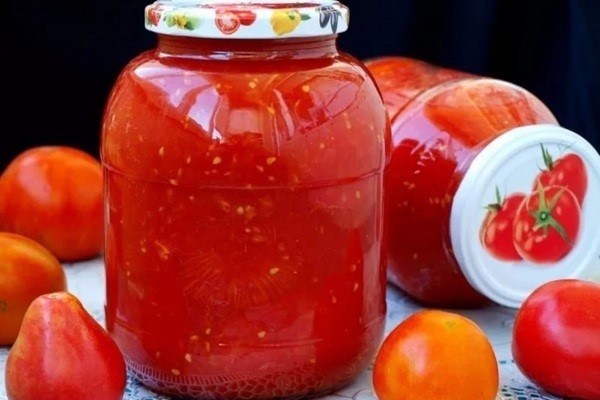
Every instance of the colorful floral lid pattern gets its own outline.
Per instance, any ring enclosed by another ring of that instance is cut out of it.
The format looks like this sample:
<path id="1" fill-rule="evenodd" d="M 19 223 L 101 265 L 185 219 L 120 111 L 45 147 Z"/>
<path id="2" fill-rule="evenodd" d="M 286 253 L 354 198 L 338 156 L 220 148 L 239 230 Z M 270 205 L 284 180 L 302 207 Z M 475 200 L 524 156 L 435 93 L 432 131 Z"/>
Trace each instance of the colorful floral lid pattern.
<path id="1" fill-rule="evenodd" d="M 298 1 L 294 0 L 263 0 L 257 1 L 245 0 L 159 0 L 145 8 L 145 23 L 148 30 L 163 34 L 206 38 L 267 39 L 297 37 L 312 37 L 336 34 L 347 30 L 349 21 L 349 9 L 337 1 L 331 0 Z"/>

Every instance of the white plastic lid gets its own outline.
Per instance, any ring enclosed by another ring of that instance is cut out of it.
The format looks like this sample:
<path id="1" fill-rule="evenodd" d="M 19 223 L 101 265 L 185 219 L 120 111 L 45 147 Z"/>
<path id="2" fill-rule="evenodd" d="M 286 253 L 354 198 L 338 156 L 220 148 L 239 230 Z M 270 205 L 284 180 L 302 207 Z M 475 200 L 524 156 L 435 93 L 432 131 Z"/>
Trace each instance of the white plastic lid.
<path id="1" fill-rule="evenodd" d="M 600 154 L 580 136 L 564 128 L 552 125 L 533 125 L 514 129 L 494 139 L 474 159 L 458 188 L 452 206 L 450 222 L 451 241 L 456 258 L 465 276 L 473 287 L 492 300 L 502 305 L 517 308 L 535 288 L 546 282 L 563 278 L 593 279 L 600 271 Z M 513 207 L 504 207 L 501 216 L 497 203 L 509 205 L 503 201 L 514 197 Z M 494 222 L 493 218 L 485 220 L 488 215 L 499 218 Z"/>
<path id="2" fill-rule="evenodd" d="M 334 0 L 312 0 L 307 1 L 287 0 L 159 0 L 145 8 L 146 29 L 163 34 L 208 38 L 269 39 L 288 37 L 312 37 L 336 34 L 347 30 L 349 21 L 349 12 L 347 7 Z"/>

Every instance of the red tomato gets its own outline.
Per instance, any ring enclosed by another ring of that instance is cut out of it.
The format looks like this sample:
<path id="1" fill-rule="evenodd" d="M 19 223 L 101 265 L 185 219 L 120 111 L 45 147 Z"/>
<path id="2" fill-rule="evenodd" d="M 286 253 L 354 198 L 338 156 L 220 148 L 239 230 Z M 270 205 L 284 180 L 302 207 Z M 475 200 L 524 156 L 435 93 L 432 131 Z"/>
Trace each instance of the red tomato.
<path id="1" fill-rule="evenodd" d="M 433 310 L 423 310 L 412 315 L 398 325 L 385 339 L 375 359 L 373 374 L 373 383 L 376 394 L 380 400 L 432 400 L 447 399 L 450 393 L 453 400 L 492 400 L 496 398 L 499 386 L 499 377 L 497 361 L 491 344 L 485 333 L 471 320 L 455 313 Z"/>
<path id="2" fill-rule="evenodd" d="M 524 302 L 516 315 L 513 334 L 512 353 L 517 366 L 529 379 L 547 391 L 556 395 L 588 400 L 600 400 L 600 285 L 596 283 L 571 279 L 563 279 L 544 284 L 535 290 Z"/>
<path id="3" fill-rule="evenodd" d="M 237 15 L 240 21 L 241 25 L 247 26 L 252 25 L 255 21 L 257 17 L 256 13 L 250 10 L 238 9 L 240 10 L 234 9 L 230 11 Z"/>
<path id="4" fill-rule="evenodd" d="M 0 178 L 0 229 L 24 235 L 33 239 L 48 249 L 61 261 L 77 261 L 98 255 L 102 251 L 103 235 L 103 193 L 102 170 L 100 162 L 88 154 L 78 149 L 62 146 L 42 146 L 29 149 L 22 153 L 10 163 Z"/>
<path id="5" fill-rule="evenodd" d="M 518 208 L 527 195 L 520 193 L 511 194 L 503 200 L 497 190 L 497 202 L 493 204 L 488 205 L 488 211 L 486 215 L 480 231 L 480 240 L 486 250 L 493 256 L 500 260 L 507 261 L 517 261 L 523 259 L 517 251 L 513 242 L 513 224 Z"/>
<path id="6" fill-rule="evenodd" d="M 239 28 L 241 24 L 240 18 L 237 14 L 227 10 L 220 9 L 216 11 L 216 16 L 215 23 L 218 29 L 223 33 L 227 35 L 230 35 L 236 32 Z"/>
<path id="7" fill-rule="evenodd" d="M 568 254 L 577 241 L 580 225 L 581 213 L 579 204 L 573 193 L 568 188 L 557 186 L 552 186 L 539 189 L 526 197 L 520 205 L 515 219 L 513 236 L 516 249 L 523 258 L 534 263 L 549 263 L 558 261 Z"/>
<path id="8" fill-rule="evenodd" d="M 61 264 L 48 250 L 36 242 L 26 237 L 12 233 L 0 232 L 0 345 L 9 345 L 13 343 L 17 336 L 25 313 L 31 302 L 40 295 L 57 291 L 66 290 L 66 277 Z"/>
<path id="9" fill-rule="evenodd" d="M 216 8 L 217 20 L 217 27 L 219 27 L 219 23 L 218 19 L 222 16 L 226 19 L 231 18 L 230 14 L 234 14 L 239 20 L 239 24 L 246 26 L 250 26 L 256 21 L 257 15 L 254 11 L 250 9 L 255 7 L 251 4 L 236 5 L 236 4 L 227 5 L 225 8 L 223 4 L 217 4 L 211 5 L 209 4 L 205 6 L 212 8 Z M 223 32 L 227 34 L 227 32 Z"/>
<path id="10" fill-rule="evenodd" d="M 57 292 L 38 297 L 32 302 L 25 315 L 19 335 L 9 353 L 6 365 L 6 387 L 8 398 L 12 400 L 27 400 L 36 399 L 55 400 L 76 399 L 99 400 L 121 400 L 125 391 L 126 377 L 125 361 L 115 342 L 84 308 L 75 296 L 66 292 Z"/>
<path id="11" fill-rule="evenodd" d="M 147 14 L 148 16 L 148 22 L 156 27 L 159 23 L 161 18 L 161 7 L 159 6 L 154 6 L 149 10 Z"/>
<path id="12" fill-rule="evenodd" d="M 576 197 L 580 205 L 583 203 L 587 189 L 588 180 L 586 168 L 584 163 L 580 156 L 574 153 L 567 154 L 554 161 L 551 154 L 542 145 L 542 150 L 544 162 L 546 169 L 540 172 L 536 178 L 533 185 L 533 189 L 536 190 L 540 183 L 543 187 L 552 186 L 563 186 L 568 188 Z"/>

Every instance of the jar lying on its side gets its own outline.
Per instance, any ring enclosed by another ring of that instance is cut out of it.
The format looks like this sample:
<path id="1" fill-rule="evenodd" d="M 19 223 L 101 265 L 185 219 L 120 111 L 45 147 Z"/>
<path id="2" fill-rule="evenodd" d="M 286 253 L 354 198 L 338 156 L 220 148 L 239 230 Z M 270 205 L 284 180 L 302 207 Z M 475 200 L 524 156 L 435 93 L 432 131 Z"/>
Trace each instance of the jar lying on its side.
<path id="1" fill-rule="evenodd" d="M 389 280 L 418 300 L 428 305 L 446 307 L 476 307 L 492 301 L 516 308 L 534 288 L 549 280 L 567 277 L 588 277 L 600 268 L 600 206 L 600 157 L 595 149 L 579 135 L 559 126 L 551 111 L 537 98 L 525 89 L 501 80 L 480 77 L 431 65 L 418 60 L 391 56 L 366 61 L 383 94 L 392 123 L 392 152 L 386 183 L 387 222 L 390 235 L 388 269 Z"/>
<path id="2" fill-rule="evenodd" d="M 390 128 L 384 104 L 374 81 L 362 63 L 336 49 L 336 35 L 347 28 L 348 10 L 337 1 L 285 2 L 220 2 L 202 0 L 190 2 L 159 1 L 146 9 L 146 26 L 158 34 L 158 47 L 131 60 L 117 80 L 106 108 L 101 146 L 106 188 L 106 230 L 107 328 L 123 350 L 130 372 L 148 387 L 166 394 L 196 398 L 297 398 L 327 393 L 351 381 L 368 366 L 382 338 L 385 320 L 385 253 L 383 235 L 383 173 L 388 157 Z"/>

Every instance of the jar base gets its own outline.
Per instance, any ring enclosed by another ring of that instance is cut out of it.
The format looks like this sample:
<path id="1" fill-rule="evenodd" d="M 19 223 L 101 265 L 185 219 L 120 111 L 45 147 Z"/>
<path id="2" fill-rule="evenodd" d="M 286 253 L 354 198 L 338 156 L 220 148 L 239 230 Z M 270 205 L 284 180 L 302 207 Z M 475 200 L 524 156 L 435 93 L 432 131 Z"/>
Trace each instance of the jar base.
<path id="1" fill-rule="evenodd" d="M 158 393 L 175 397 L 179 399 L 202 400 L 257 400 L 261 399 L 282 400 L 310 399 L 324 396 L 346 386 L 354 381 L 359 372 L 351 373 L 352 377 L 348 377 L 350 373 L 349 369 L 343 373 L 343 378 L 333 383 L 325 384 L 323 375 L 312 369 L 299 367 L 295 370 L 266 374 L 254 371 L 244 374 L 204 376 L 176 376 L 135 362 L 129 358 L 125 357 L 128 371 L 135 379 L 148 389 Z"/>

